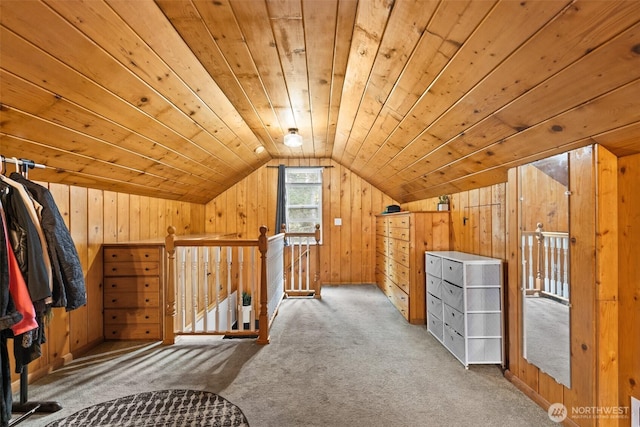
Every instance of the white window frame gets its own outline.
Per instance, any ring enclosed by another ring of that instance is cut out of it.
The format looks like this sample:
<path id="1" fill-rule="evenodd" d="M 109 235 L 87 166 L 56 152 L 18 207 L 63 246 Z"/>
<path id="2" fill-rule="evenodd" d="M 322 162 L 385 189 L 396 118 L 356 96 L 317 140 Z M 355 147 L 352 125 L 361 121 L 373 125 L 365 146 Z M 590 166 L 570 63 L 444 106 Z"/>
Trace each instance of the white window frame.
<path id="1" fill-rule="evenodd" d="M 289 211 L 293 208 L 318 208 L 319 216 L 314 223 L 314 229 L 307 231 L 312 233 L 315 232 L 315 223 L 320 225 L 320 243 L 322 243 L 323 229 L 323 223 L 322 219 L 323 213 L 323 200 L 324 196 L 323 191 L 323 167 L 287 167 L 285 174 L 285 191 L 286 195 L 285 212 L 286 223 L 289 231 L 291 223 L 308 222 L 306 221 L 290 219 Z M 297 186 L 311 186 L 319 188 L 320 196 L 317 204 L 303 205 L 290 205 L 290 201 L 288 195 L 289 189 Z M 319 183 L 294 183 L 288 182 L 288 172 L 294 173 L 300 171 L 308 172 L 312 171 L 318 173 L 319 179 Z M 310 239 L 309 242 L 312 246 L 316 244 L 315 239 Z"/>

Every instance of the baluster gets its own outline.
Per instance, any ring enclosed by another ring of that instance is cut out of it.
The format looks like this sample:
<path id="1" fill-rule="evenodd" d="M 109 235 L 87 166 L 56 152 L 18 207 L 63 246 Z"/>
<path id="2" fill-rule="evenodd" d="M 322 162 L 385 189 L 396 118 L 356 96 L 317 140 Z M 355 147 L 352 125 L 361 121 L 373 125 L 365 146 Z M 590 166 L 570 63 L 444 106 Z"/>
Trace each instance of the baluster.
<path id="1" fill-rule="evenodd" d="M 302 271 L 302 253 L 303 249 L 302 242 L 302 238 L 298 238 L 298 255 L 297 259 L 298 265 L 298 290 L 302 292 L 302 285 L 303 287 L 302 278 L 303 278 Z"/>
<path id="2" fill-rule="evenodd" d="M 208 330 L 209 304 L 209 247 L 203 247 L 203 288 L 204 308 L 203 325 L 203 329 L 206 333 Z"/>
<path id="3" fill-rule="evenodd" d="M 534 285 L 533 264 L 533 236 L 528 236 L 528 241 L 529 263 L 529 274 L 528 289 L 534 289 Z"/>
<path id="4" fill-rule="evenodd" d="M 562 239 L 562 244 L 564 256 L 564 265 L 563 269 L 564 271 L 563 290 L 563 294 L 564 298 L 569 299 L 569 293 L 570 289 L 569 282 L 569 268 L 568 261 L 569 237 L 567 236 Z"/>
<path id="5" fill-rule="evenodd" d="M 306 237 L 306 290 L 309 291 L 310 289 L 310 248 L 309 237 Z"/>
<path id="6" fill-rule="evenodd" d="M 226 329 L 229 330 L 232 323 L 232 313 L 233 307 L 231 303 L 230 304 L 232 292 L 232 248 L 227 246 L 227 292 L 226 297 L 229 301 L 227 304 L 227 318 Z M 238 297 L 236 294 L 236 300 Z"/>
<path id="7" fill-rule="evenodd" d="M 244 317 L 243 308 L 244 304 L 243 295 L 244 289 L 243 284 L 244 266 L 243 257 L 244 247 L 238 247 L 238 258 L 239 270 L 238 274 L 239 276 L 238 291 L 239 304 L 236 304 L 237 308 L 236 313 L 238 328 L 240 330 L 244 330 Z"/>
<path id="8" fill-rule="evenodd" d="M 198 247 L 192 247 L 191 250 L 191 301 L 192 307 L 191 314 L 192 332 L 196 332 L 197 326 L 198 300 L 197 302 L 198 296 Z"/>
<path id="9" fill-rule="evenodd" d="M 219 331 L 220 327 L 220 314 L 219 305 L 220 297 L 219 292 L 221 288 L 220 270 L 221 266 L 221 247 L 219 246 L 214 247 L 215 265 L 215 287 L 214 291 L 215 301 L 214 307 L 215 311 L 214 326 L 214 331 Z"/>
<path id="10" fill-rule="evenodd" d="M 526 243 L 527 237 L 524 235 L 522 235 L 522 240 L 521 245 L 522 247 L 521 251 L 522 257 L 521 263 L 522 261 L 522 285 L 523 289 L 527 289 L 528 288 L 527 283 L 527 269 L 526 248 Z"/>
<path id="11" fill-rule="evenodd" d="M 544 239 L 544 265 L 543 269 L 544 273 L 544 288 L 545 292 L 550 292 L 550 282 L 549 278 L 550 276 L 549 249 L 549 239 Z"/>
<path id="12" fill-rule="evenodd" d="M 296 239 L 290 239 L 291 262 L 290 269 L 290 282 L 289 287 L 291 290 L 295 290 L 296 283 L 295 270 L 295 243 L 292 242 Z"/>
<path id="13" fill-rule="evenodd" d="M 555 272 L 557 267 L 556 259 L 557 253 L 555 245 L 555 239 L 551 238 L 550 241 L 551 262 L 550 269 L 550 277 L 551 275 L 550 284 L 550 291 L 552 294 L 556 294 L 556 289 L 557 285 L 556 280 L 556 276 Z"/>
<path id="14" fill-rule="evenodd" d="M 257 279 L 256 271 L 258 267 L 256 261 L 256 247 L 250 247 L 250 262 L 251 266 L 250 270 L 251 278 L 250 282 L 252 297 L 252 309 L 250 319 L 250 329 L 251 331 L 255 330 L 255 315 L 258 300 Z"/>
<path id="15" fill-rule="evenodd" d="M 179 283 L 180 305 L 180 311 L 181 315 L 180 324 L 180 331 L 184 333 L 186 326 L 186 291 L 185 293 L 186 285 L 186 247 L 179 247 L 180 264 Z"/>

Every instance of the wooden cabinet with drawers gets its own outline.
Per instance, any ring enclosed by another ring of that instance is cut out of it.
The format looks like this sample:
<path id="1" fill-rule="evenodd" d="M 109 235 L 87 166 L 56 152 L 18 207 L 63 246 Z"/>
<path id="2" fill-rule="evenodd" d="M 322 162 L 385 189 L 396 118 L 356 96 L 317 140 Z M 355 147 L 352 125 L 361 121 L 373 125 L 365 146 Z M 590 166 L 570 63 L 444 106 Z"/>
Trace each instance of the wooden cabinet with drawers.
<path id="1" fill-rule="evenodd" d="M 157 340 L 163 338 L 163 332 L 162 325 L 164 253 L 163 246 L 158 244 L 110 244 L 104 246 L 103 254 L 104 266 L 104 329 L 105 339 L 121 340 L 134 339 L 142 339 Z"/>
<path id="2" fill-rule="evenodd" d="M 433 335 L 466 367 L 470 364 L 503 363 L 502 290 L 502 260 L 454 251 L 443 252 L 426 252 L 425 258 L 427 276 L 426 281 L 427 295 L 428 331 Z"/>
<path id="3" fill-rule="evenodd" d="M 397 213 L 380 215 L 376 219 L 376 280 L 378 285 L 404 317 L 412 324 L 424 324 L 426 320 L 425 299 L 424 252 L 428 250 L 450 250 L 450 217 L 449 212 L 401 212 Z"/>

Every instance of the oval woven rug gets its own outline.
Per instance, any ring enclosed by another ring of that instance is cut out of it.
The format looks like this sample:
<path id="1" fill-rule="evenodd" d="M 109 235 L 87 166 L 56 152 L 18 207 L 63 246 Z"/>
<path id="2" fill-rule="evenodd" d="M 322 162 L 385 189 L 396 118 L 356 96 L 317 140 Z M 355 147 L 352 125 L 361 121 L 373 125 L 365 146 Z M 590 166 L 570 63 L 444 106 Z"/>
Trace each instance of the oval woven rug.
<path id="1" fill-rule="evenodd" d="M 49 423 L 46 427 L 63 426 L 111 426 L 115 427 L 134 426 L 250 426 L 240 408 L 214 393 L 192 390 L 162 390 L 140 393 L 123 397 L 91 406 L 66 417 Z"/>

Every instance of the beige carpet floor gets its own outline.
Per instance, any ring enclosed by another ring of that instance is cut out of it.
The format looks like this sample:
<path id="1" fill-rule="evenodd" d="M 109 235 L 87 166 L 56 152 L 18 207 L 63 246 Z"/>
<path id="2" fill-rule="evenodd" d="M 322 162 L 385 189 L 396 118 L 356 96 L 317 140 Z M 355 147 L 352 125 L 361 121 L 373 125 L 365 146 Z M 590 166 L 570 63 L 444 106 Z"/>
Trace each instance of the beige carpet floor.
<path id="1" fill-rule="evenodd" d="M 291 299 L 283 301 L 271 333 L 271 344 L 259 347 L 253 340 L 197 337 L 182 337 L 172 346 L 146 342 L 106 342 L 84 356 L 30 385 L 30 400 L 57 400 L 64 409 L 54 414 L 35 414 L 19 426 L 41 426 L 93 404 L 140 392 L 167 389 L 189 389 L 209 391 L 218 394 L 241 408 L 252 427 L 323 426 L 377 427 L 398 426 L 555 426 L 544 411 L 503 377 L 500 368 L 494 365 L 472 366 L 467 370 L 421 326 L 409 325 L 377 287 L 371 285 L 323 287 L 323 299 Z"/>

